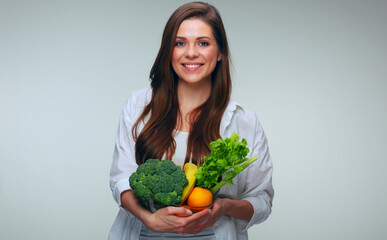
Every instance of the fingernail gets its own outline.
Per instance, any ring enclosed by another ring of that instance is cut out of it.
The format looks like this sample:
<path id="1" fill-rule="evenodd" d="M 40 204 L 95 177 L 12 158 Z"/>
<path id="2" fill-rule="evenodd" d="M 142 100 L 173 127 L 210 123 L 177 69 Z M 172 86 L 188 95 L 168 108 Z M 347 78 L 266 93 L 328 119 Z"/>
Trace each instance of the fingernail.
<path id="1" fill-rule="evenodd" d="M 194 213 L 190 210 L 187 210 L 187 214 L 192 214 Z"/>

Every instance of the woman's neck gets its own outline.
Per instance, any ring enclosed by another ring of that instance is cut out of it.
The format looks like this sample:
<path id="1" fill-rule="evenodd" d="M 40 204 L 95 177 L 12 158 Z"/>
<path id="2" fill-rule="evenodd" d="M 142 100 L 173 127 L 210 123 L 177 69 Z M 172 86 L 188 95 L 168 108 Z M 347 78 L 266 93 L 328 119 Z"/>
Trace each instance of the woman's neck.
<path id="1" fill-rule="evenodd" d="M 178 130 L 186 132 L 190 132 L 190 124 L 191 126 L 190 120 L 192 120 L 189 115 L 191 111 L 195 109 L 204 103 L 209 97 L 211 93 L 211 82 L 209 81 L 203 84 L 188 84 L 185 82 L 181 81 L 178 83 L 177 90 L 178 97 L 180 114 L 181 119 L 179 120 L 180 124 L 178 124 Z"/>
<path id="2" fill-rule="evenodd" d="M 210 81 L 199 84 L 187 84 L 186 82 L 180 81 L 179 82 L 177 88 L 177 92 L 178 96 L 179 104 L 180 109 L 185 109 L 186 111 L 190 111 L 196 108 L 204 103 L 209 97 L 211 93 L 211 83 Z"/>

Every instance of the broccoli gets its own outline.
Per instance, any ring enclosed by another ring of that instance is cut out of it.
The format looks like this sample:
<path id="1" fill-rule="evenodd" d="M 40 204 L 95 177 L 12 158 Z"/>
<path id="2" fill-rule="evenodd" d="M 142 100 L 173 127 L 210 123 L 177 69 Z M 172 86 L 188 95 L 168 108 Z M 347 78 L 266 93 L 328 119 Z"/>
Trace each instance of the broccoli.
<path id="1" fill-rule="evenodd" d="M 130 176 L 129 181 L 131 187 L 135 195 L 144 201 L 147 201 L 152 198 L 155 203 L 164 206 L 170 206 L 179 204 L 182 200 L 182 196 L 183 188 L 189 183 L 183 170 L 173 162 L 168 160 L 148 159 L 146 162 L 138 166 L 137 170 Z"/>

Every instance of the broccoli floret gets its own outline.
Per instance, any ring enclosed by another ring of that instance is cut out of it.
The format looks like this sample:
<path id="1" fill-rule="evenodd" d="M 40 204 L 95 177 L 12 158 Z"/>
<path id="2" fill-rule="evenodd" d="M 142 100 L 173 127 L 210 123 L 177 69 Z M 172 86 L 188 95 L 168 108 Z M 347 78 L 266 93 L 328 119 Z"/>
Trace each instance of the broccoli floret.
<path id="1" fill-rule="evenodd" d="M 174 162 L 173 161 L 165 160 L 161 160 L 160 163 L 160 170 L 165 173 L 168 174 L 172 174 L 174 172 L 178 169 L 180 169 L 180 167 L 176 166 Z"/>
<path id="2" fill-rule="evenodd" d="M 154 176 L 152 180 L 152 185 L 151 183 L 150 187 L 153 193 L 168 193 L 174 190 L 174 188 L 173 184 L 171 184 L 173 180 L 172 176 L 168 175 L 167 173 L 161 172 L 158 176 Z"/>
<path id="3" fill-rule="evenodd" d="M 154 197 L 154 200 L 157 202 L 161 203 L 165 203 L 169 205 L 175 205 L 175 203 L 180 203 L 182 200 L 181 193 L 179 196 L 174 190 L 173 192 L 163 193 L 156 193 Z"/>
<path id="4" fill-rule="evenodd" d="M 159 159 L 149 159 L 146 161 L 149 165 L 150 164 L 158 165 L 160 161 Z"/>
<path id="5" fill-rule="evenodd" d="M 134 189 L 134 193 L 136 196 L 140 194 L 143 199 L 149 199 L 151 197 L 152 193 L 152 191 L 144 185 L 138 182 L 131 187 Z"/>
<path id="6" fill-rule="evenodd" d="M 167 160 L 149 159 L 138 167 L 136 171 L 129 178 L 130 185 L 135 195 L 144 201 L 148 201 L 151 197 L 155 203 L 165 206 L 176 205 L 180 203 L 182 199 L 181 196 L 183 189 L 188 183 L 188 181 L 184 173 L 179 166 L 175 165 L 174 162 Z"/>
<path id="7" fill-rule="evenodd" d="M 174 190 L 176 191 L 177 195 L 181 196 L 183 191 L 183 189 L 181 186 L 182 183 L 185 187 L 188 183 L 188 181 L 184 172 L 182 171 L 174 171 L 170 176 L 172 177 L 173 185 Z"/>
<path id="8" fill-rule="evenodd" d="M 147 164 L 142 164 L 138 166 L 137 172 L 143 173 L 143 174 L 147 175 L 151 175 L 155 173 L 158 164 L 155 164 L 159 162 L 159 160 L 155 159 L 149 159 L 147 162 Z"/>

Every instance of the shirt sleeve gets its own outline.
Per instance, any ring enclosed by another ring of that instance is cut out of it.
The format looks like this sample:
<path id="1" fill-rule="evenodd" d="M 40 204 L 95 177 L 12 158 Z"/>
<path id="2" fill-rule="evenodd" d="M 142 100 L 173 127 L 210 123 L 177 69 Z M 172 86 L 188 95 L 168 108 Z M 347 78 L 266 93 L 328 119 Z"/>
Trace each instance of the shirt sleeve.
<path id="1" fill-rule="evenodd" d="M 257 155 L 257 160 L 239 174 L 238 185 L 238 189 L 243 189 L 238 195 L 238 199 L 248 201 L 252 204 L 254 211 L 253 215 L 250 221 L 235 219 L 237 230 L 241 232 L 245 231 L 254 224 L 258 224 L 266 220 L 271 213 L 272 202 L 274 195 L 274 190 L 272 184 L 272 161 L 269 153 L 269 149 L 267 139 L 262 127 L 255 114 L 251 114 L 250 117 L 244 118 L 239 128 L 242 134 L 249 137 L 248 142 L 251 142 L 249 156 Z M 246 132 L 244 131 L 250 131 L 250 134 Z"/>
<path id="2" fill-rule="evenodd" d="M 134 122 L 134 113 L 135 109 L 134 104 L 134 99 L 133 95 L 127 102 L 120 116 L 119 123 L 116 135 L 113 157 L 110 172 L 109 183 L 110 181 L 110 187 L 112 191 L 113 197 L 119 206 L 121 207 L 121 193 L 126 190 L 130 190 L 129 182 L 129 178 L 132 173 L 136 171 L 137 167 L 137 164 L 135 160 L 135 142 L 132 135 L 132 129 Z"/>

